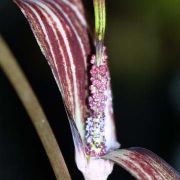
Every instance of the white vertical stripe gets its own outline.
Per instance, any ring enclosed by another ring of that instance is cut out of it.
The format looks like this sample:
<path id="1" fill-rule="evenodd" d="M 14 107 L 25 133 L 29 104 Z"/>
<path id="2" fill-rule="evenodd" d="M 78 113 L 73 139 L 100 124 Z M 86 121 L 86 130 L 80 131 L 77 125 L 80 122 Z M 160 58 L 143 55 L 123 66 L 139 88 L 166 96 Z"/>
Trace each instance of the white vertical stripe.
<path id="1" fill-rule="evenodd" d="M 65 4 L 69 6 L 75 13 L 79 19 L 80 21 L 83 25 L 83 26 L 87 27 L 87 25 L 86 21 L 84 17 L 79 11 L 79 10 L 75 5 L 70 2 L 68 1 L 70 0 L 62 0 Z"/>
<path id="2" fill-rule="evenodd" d="M 28 4 L 29 3 L 23 2 L 30 10 L 31 8 L 31 10 L 34 14 L 36 17 L 45 36 L 45 40 L 47 41 L 50 51 L 53 57 L 52 58 L 54 62 L 55 66 L 56 64 L 54 60 L 55 58 L 53 51 L 53 49 L 51 45 L 50 40 L 46 31 L 43 21 L 42 22 L 41 18 L 33 7 Z M 44 50 L 41 46 L 41 43 L 38 38 L 36 34 L 34 33 L 35 36 L 38 42 L 42 52 L 44 52 Z M 64 89 L 60 88 L 59 82 L 58 84 L 59 88 L 62 94 L 63 96 L 64 94 L 63 90 Z M 54 76 L 57 82 L 58 82 L 56 76 Z M 58 73 L 59 81 L 60 79 L 59 75 Z M 26 15 L 25 11 L 24 12 Z M 54 75 L 54 72 L 53 73 Z"/>
<path id="3" fill-rule="evenodd" d="M 36 7 L 40 10 L 38 11 L 42 11 L 41 12 L 46 18 L 46 19 L 51 27 L 52 30 L 55 36 L 57 41 L 58 41 L 58 46 L 63 58 L 62 58 L 65 70 L 66 75 L 65 78 L 66 76 L 66 81 L 68 85 L 68 95 L 69 93 L 71 98 L 72 96 L 72 92 L 70 79 L 68 75 L 67 68 L 67 66 L 64 54 L 62 49 L 60 43 L 57 32 L 55 31 L 52 23 L 51 18 L 48 18 L 50 17 L 45 14 L 43 10 L 39 8 L 38 7 L 39 6 L 43 8 L 44 5 L 40 2 L 38 1 L 34 2 L 39 5 Z M 58 75 L 60 82 L 61 80 L 61 79 L 58 69 L 57 60 L 55 56 L 53 56 L 53 61 L 57 70 Z M 48 8 L 47 7 L 46 5 L 44 9 L 47 11 Z M 51 46 L 51 44 L 50 40 L 48 43 L 50 43 L 49 46 Z M 72 97 L 71 99 L 71 103 L 73 103 Z M 60 83 L 62 84 L 61 81 Z"/>
<path id="4" fill-rule="evenodd" d="M 50 51 L 53 57 L 52 56 L 52 60 L 53 60 L 56 67 L 57 69 L 56 62 L 54 61 L 55 59 L 55 55 L 54 57 L 53 49 L 51 45 L 50 40 L 46 31 L 46 29 L 42 20 L 41 19 L 41 18 L 36 11 L 36 9 L 35 9 L 27 3 L 25 2 L 24 2 L 27 7 L 33 12 L 36 17 L 45 36 L 45 40 L 47 41 Z M 34 33 L 37 40 L 38 40 L 40 47 L 42 51 L 43 53 L 44 51 L 45 50 L 41 47 L 41 43 L 35 33 Z M 64 89 L 60 88 L 59 82 L 58 84 L 59 88 L 62 94 L 63 96 L 64 94 L 63 90 Z M 54 76 L 56 81 L 58 82 L 56 78 L 56 76 Z M 60 82 L 60 78 L 58 73 L 59 80 Z M 53 73 L 54 75 L 54 72 Z"/>
<path id="5" fill-rule="evenodd" d="M 61 11 L 61 12 L 64 16 L 70 25 L 73 30 L 73 32 L 74 32 L 77 39 L 79 43 L 80 47 L 81 50 L 83 55 L 85 66 L 86 67 L 87 66 L 86 57 L 85 47 L 84 46 L 82 40 L 79 35 L 76 29 L 73 24 L 71 19 L 69 19 L 69 18 L 59 5 L 60 4 L 55 3 L 54 1 L 48 0 L 49 2 L 54 4 L 59 11 Z"/>
<path id="6" fill-rule="evenodd" d="M 75 117 L 74 117 L 76 121 L 76 124 L 78 121 L 78 128 L 82 128 L 83 129 L 83 126 L 81 116 L 82 118 L 81 112 L 79 107 L 80 107 L 79 97 L 78 90 L 76 75 L 76 72 L 75 67 L 73 61 L 73 59 L 70 47 L 68 40 L 68 39 L 65 32 L 63 27 L 57 16 L 48 8 L 47 7 L 47 6 L 38 1 L 35 2 L 44 9 L 46 10 L 46 11 L 54 21 L 56 24 L 63 38 L 64 44 L 66 47 L 66 48 L 69 58 L 71 66 L 70 66 L 72 73 L 73 79 L 74 91 L 74 95 L 71 97 L 74 97 L 75 101 Z M 82 127 L 79 127 L 80 124 Z"/>

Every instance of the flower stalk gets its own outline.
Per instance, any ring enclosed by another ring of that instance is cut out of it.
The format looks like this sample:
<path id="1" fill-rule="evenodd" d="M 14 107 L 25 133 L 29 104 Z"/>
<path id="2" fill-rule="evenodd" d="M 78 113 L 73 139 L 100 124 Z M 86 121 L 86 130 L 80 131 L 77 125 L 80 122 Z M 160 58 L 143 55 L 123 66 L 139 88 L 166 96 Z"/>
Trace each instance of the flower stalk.
<path id="1" fill-rule="evenodd" d="M 11 83 L 28 114 L 37 132 L 48 157 L 53 170 L 57 180 L 71 180 L 69 172 L 66 165 L 60 149 L 57 142 L 52 130 L 49 124 L 46 116 L 43 111 L 39 102 L 28 81 L 17 62 L 15 58 L 6 44 L 2 37 L 0 35 L 0 66 Z"/>
<path id="2" fill-rule="evenodd" d="M 94 8 L 95 22 L 95 26 L 96 42 L 96 64 L 99 66 L 102 62 L 103 64 L 103 50 L 104 44 L 103 46 L 105 33 L 106 23 L 106 9 L 105 0 L 95 0 L 93 1 L 94 3 Z"/>

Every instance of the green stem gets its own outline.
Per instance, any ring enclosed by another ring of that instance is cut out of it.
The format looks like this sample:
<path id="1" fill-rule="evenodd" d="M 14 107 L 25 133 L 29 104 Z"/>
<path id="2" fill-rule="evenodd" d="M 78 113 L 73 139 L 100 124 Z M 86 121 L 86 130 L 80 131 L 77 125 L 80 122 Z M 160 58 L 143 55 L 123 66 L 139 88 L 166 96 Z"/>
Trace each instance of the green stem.
<path id="1" fill-rule="evenodd" d="M 41 141 L 46 152 L 57 180 L 69 180 L 71 179 L 62 154 L 55 137 L 46 117 L 42 109 L 40 104 L 37 99 L 27 79 L 21 69 L 17 63 L 15 58 L 6 44 L 0 34 L 0 66 L 8 78 L 20 99 L 26 110 L 31 119 L 32 122 L 38 134 Z"/>
<path id="2" fill-rule="evenodd" d="M 94 5 L 95 21 L 95 25 L 96 37 L 97 41 L 103 41 L 104 39 L 105 30 L 106 24 L 106 15 L 105 0 L 94 0 Z"/>
<path id="3" fill-rule="evenodd" d="M 106 24 L 106 11 L 105 0 L 94 0 L 94 6 L 95 20 L 95 24 L 96 40 L 96 57 L 97 65 L 100 65 L 102 63 L 103 53 L 103 44 L 105 32 Z"/>

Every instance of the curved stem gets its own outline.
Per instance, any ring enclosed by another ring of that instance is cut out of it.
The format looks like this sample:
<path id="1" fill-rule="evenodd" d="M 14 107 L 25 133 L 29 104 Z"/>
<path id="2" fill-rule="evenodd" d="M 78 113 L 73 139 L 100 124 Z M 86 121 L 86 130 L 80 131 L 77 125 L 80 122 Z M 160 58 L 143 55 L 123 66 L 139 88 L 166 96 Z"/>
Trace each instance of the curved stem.
<path id="1" fill-rule="evenodd" d="M 40 104 L 37 99 L 29 83 L 21 69 L 17 63 L 15 58 L 4 41 L 0 35 L 0 65 L 2 69 L 8 78 L 20 99 L 26 110 L 31 119 L 34 126 L 38 134 L 41 141 L 46 152 L 54 172 L 57 180 L 69 180 L 71 179 L 67 168 L 63 157 L 55 137 L 50 126 L 46 117 L 42 109 Z"/>

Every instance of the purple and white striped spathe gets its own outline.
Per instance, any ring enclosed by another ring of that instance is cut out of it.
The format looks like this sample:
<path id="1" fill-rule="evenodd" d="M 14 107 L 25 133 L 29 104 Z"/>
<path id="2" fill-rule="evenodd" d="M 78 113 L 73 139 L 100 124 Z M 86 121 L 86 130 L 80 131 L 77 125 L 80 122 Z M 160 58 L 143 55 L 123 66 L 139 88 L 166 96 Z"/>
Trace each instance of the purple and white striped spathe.
<path id="1" fill-rule="evenodd" d="M 134 147 L 134 148 L 125 149 L 121 149 L 116 151 L 114 151 L 105 156 L 105 159 L 111 160 L 123 167 L 125 169 L 133 175 L 136 179 L 141 180 L 180 180 L 180 174 L 170 166 L 162 159 L 158 156 L 152 152 L 146 149 L 138 147 Z"/>
<path id="2" fill-rule="evenodd" d="M 107 63 L 107 57 L 105 58 L 105 62 L 100 71 L 100 66 L 96 66 L 93 61 L 91 65 L 90 64 L 91 51 L 88 31 L 82 5 L 81 0 L 15 0 L 16 3 L 20 8 L 28 20 L 31 27 L 40 47 L 50 66 L 62 95 L 68 114 L 70 122 L 76 150 L 76 162 L 78 167 L 83 173 L 86 179 L 94 179 L 98 177 L 106 179 L 113 169 L 113 161 L 117 163 L 126 169 L 138 179 L 160 180 L 165 177 L 172 177 L 178 179 L 179 175 L 162 160 L 149 152 L 137 149 L 133 150 L 126 150 L 112 151 L 120 146 L 119 145 L 116 140 L 114 123 L 113 120 L 112 97 L 111 93 L 110 80 Z M 86 71 L 89 69 L 93 70 L 93 65 L 99 72 L 94 74 Z M 91 158 L 93 156 L 98 157 L 98 159 Z M 90 91 L 89 89 L 88 83 L 90 83 Z M 168 180 L 173 180 L 175 179 L 169 178 Z M 103 68 L 107 69 L 104 72 Z"/>
<path id="3" fill-rule="evenodd" d="M 89 90 L 88 85 L 89 79 L 87 70 L 87 66 L 90 65 L 90 57 L 91 53 L 89 35 L 81 1 L 79 0 L 17 0 L 15 1 L 28 20 L 35 36 L 42 51 L 48 61 L 60 90 L 68 113 L 69 119 L 75 122 L 70 121 L 72 130 L 74 135 L 77 128 L 77 130 L 85 147 L 85 134 L 85 121 L 89 115 L 88 112 L 89 107 L 87 102 Z M 117 147 L 113 117 L 111 91 L 110 86 L 107 94 L 108 98 L 104 114 L 105 118 L 103 132 L 106 139 L 107 150 Z"/>
<path id="4" fill-rule="evenodd" d="M 50 0 L 19 0 L 15 1 L 22 11 L 28 20 L 30 24 L 34 34 L 43 53 L 48 61 L 60 90 L 66 107 L 71 119 L 73 119 L 79 131 L 82 132 L 83 128 L 83 124 L 82 121 L 85 120 L 86 112 L 86 99 L 87 94 L 86 90 L 87 80 L 87 75 L 86 71 L 87 65 L 87 59 L 90 54 L 90 45 L 88 35 L 87 27 L 82 6 L 81 5 L 80 0 L 69 0 L 71 1 L 63 0 L 54 1 Z"/>

